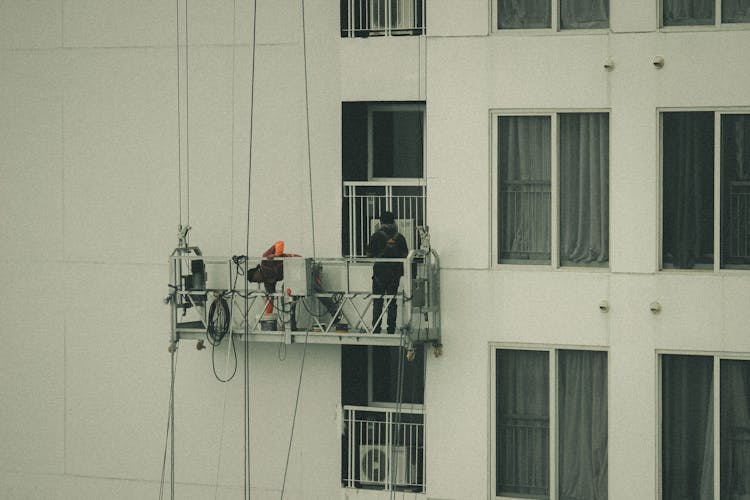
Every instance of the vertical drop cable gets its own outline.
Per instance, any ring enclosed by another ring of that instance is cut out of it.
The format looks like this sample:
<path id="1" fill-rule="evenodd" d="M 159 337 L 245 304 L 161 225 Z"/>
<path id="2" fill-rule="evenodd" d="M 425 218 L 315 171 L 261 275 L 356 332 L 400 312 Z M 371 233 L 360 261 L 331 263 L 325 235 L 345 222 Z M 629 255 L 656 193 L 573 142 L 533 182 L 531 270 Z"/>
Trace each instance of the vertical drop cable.
<path id="1" fill-rule="evenodd" d="M 235 128 L 235 66 L 236 44 L 236 0 L 233 0 L 233 18 L 232 41 L 232 73 L 231 96 L 232 108 L 231 141 L 230 172 L 231 180 L 230 184 L 231 188 L 230 193 L 230 233 L 229 246 L 231 249 L 232 239 L 231 234 L 233 226 L 234 200 L 234 150 Z M 223 444 L 224 430 L 226 417 L 227 397 L 228 388 L 225 383 L 224 392 L 224 399 L 221 420 L 221 428 L 214 494 L 214 500 L 218 498 L 221 462 L 221 453 Z M 234 344 L 233 330 L 230 323 L 229 334 L 230 340 L 227 351 L 227 359 L 225 365 L 225 377 L 228 372 L 229 360 L 229 356 Z M 230 311 L 233 311 L 234 305 L 234 294 L 231 295 L 230 302 Z M 237 367 L 237 353 L 235 348 L 235 374 Z M 226 383 L 234 377 L 234 373 L 225 381 Z M 214 352 L 215 346 L 212 350 L 212 357 Z"/>
<path id="2" fill-rule="evenodd" d="M 298 409 L 299 404 L 302 380 L 305 362 L 308 343 L 309 327 L 305 333 L 304 347 L 299 374 L 297 390 L 293 414 L 292 425 L 289 440 L 283 476 L 282 487 L 280 496 L 280 500 L 283 500 L 290 457 Z"/>
<path id="3" fill-rule="evenodd" d="M 188 16 L 188 0 L 185 0 L 185 66 L 186 72 L 185 76 L 186 88 L 185 97 L 186 101 L 185 105 L 186 111 L 186 192 L 186 219 L 188 226 L 190 223 L 190 180 L 189 137 L 189 47 Z M 186 244 L 188 236 L 186 232 Z"/>
<path id="4" fill-rule="evenodd" d="M 179 15 L 179 4 L 180 0 L 176 0 L 176 42 L 177 64 L 177 116 L 178 162 L 178 193 L 179 219 L 180 229 L 182 229 L 182 199 L 181 164 L 181 114 L 180 110 L 181 106 L 181 99 L 180 58 Z"/>
<path id="5" fill-rule="evenodd" d="M 174 494 L 175 484 L 174 464 L 175 460 L 175 425 L 174 404 L 176 364 L 176 352 L 177 346 L 175 342 L 171 355 L 171 373 L 170 396 L 170 410 L 171 432 L 171 441 L 170 445 L 171 449 L 170 480 L 170 487 L 171 499 L 174 500 L 175 496 Z"/>
<path id="6" fill-rule="evenodd" d="M 171 365 L 170 392 L 168 407 L 167 427 L 166 431 L 160 484 L 159 499 L 163 499 L 164 487 L 164 481 L 166 470 L 166 463 L 168 451 L 170 448 L 170 435 L 173 439 L 173 419 L 174 397 L 174 384 L 176 373 L 177 352 L 175 348 L 170 355 Z M 173 489 L 174 491 L 173 472 L 174 442 L 172 438 L 171 455 L 171 461 L 170 465 L 171 473 L 170 487 L 172 492 L 172 497 L 174 496 Z"/>
<path id="7" fill-rule="evenodd" d="M 308 182 L 310 206 L 310 217 L 312 241 L 312 254 L 314 260 L 316 255 L 314 212 L 312 181 L 311 156 L 311 147 L 309 117 L 308 80 L 307 63 L 306 40 L 305 5 L 304 0 L 301 0 L 302 42 L 304 70 L 305 110 L 306 125 Z M 305 339 L 299 375 L 291 428 L 283 476 L 280 500 L 283 500 L 284 495 L 289 462 L 295 429 L 300 397 L 301 387 L 308 343 L 309 328 L 305 335 Z"/>
<path id="8" fill-rule="evenodd" d="M 248 305 L 249 283 L 247 279 L 247 258 L 244 264 L 245 268 L 244 291 L 245 312 L 244 331 L 244 353 L 245 359 L 244 382 L 244 446 L 245 450 L 244 457 L 244 493 L 245 499 L 250 500 L 250 479 L 249 475 L 250 461 L 250 414 L 249 371 L 249 330 Z M 247 209 L 246 236 L 246 242 L 245 255 L 249 257 L 250 223 L 251 202 L 253 135 L 254 111 L 254 96 L 256 49 L 257 5 L 257 0 L 253 4 L 253 22 L 251 76 L 250 116 L 248 174 Z"/>
<path id="9" fill-rule="evenodd" d="M 314 260 L 316 256 L 315 227 L 312 179 L 311 156 L 310 124 L 309 117 L 308 77 L 307 64 L 306 41 L 305 7 L 304 0 L 301 1 L 302 9 L 302 37 L 303 51 L 304 73 L 305 107 L 307 148 L 308 180 L 310 207 L 310 216 L 312 243 L 312 256 Z"/>

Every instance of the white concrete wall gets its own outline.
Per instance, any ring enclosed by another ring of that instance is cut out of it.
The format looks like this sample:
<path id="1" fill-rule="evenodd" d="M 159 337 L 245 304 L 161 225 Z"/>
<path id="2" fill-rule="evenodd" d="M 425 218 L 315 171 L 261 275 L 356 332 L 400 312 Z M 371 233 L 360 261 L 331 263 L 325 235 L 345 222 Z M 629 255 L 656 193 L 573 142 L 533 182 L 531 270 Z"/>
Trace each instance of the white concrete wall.
<path id="1" fill-rule="evenodd" d="M 750 106 L 750 67 L 743 52 L 750 39 L 748 30 L 660 33 L 656 27 L 657 6 L 646 0 L 613 4 L 611 34 L 489 34 L 489 1 L 429 1 L 428 38 L 339 39 L 338 1 L 307 2 L 306 11 L 315 249 L 311 242 L 300 3 L 286 0 L 258 5 L 249 253 L 257 256 L 275 239 L 285 239 L 289 251 L 326 257 L 340 255 L 341 102 L 357 100 L 426 100 L 426 171 L 432 241 L 442 258 L 444 356 L 427 360 L 427 498 L 481 499 L 488 498 L 490 344 L 503 342 L 606 347 L 610 353 L 610 500 L 656 497 L 656 350 L 661 349 L 749 352 L 750 284 L 745 272 L 658 272 L 659 213 L 657 109 L 665 106 Z M 181 216 L 195 227 L 191 241 L 213 256 L 245 253 L 249 146 L 252 2 L 213 2 L 189 0 L 189 139 L 182 113 L 182 214 L 179 209 L 176 21 L 173 1 L 0 1 L 0 269 L 6 285 L 0 292 L 1 371 L 0 496 L 4 498 L 145 498 L 158 493 L 169 390 L 168 313 L 159 301 L 166 293 L 167 261 Z M 582 109 L 611 109 L 611 270 L 589 271 L 518 268 L 491 269 L 490 111 L 498 109 Z M 176 402 L 178 498 L 242 498 L 242 362 L 236 379 L 224 386 L 212 378 L 210 354 L 183 344 L 179 353 Z M 384 494 L 341 491 L 339 477 L 340 351 L 334 346 L 309 347 L 286 498 L 382 498 Z M 291 346 L 282 362 L 274 345 L 252 345 L 251 349 L 252 463 L 253 498 L 278 498 L 302 350 Z M 647 309 L 654 299 L 664 307 L 658 316 Z M 657 54 L 667 61 L 659 71 L 650 62 Z M 223 346 L 216 354 L 221 369 L 228 354 Z M 615 61 L 614 72 L 602 69 L 605 58 Z M 609 300 L 610 313 L 599 312 L 599 301 Z M 182 103 L 186 106 L 184 65 Z"/>

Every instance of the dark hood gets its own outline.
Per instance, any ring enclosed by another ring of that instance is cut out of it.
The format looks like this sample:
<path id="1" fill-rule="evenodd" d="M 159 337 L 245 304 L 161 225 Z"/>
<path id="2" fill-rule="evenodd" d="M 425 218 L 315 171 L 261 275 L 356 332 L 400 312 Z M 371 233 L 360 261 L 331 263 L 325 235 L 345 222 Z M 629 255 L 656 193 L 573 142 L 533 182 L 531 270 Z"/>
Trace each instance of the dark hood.
<path id="1" fill-rule="evenodd" d="M 379 230 L 383 232 L 388 236 L 390 237 L 394 235 L 398 232 L 397 225 L 394 223 L 387 224 L 383 224 L 381 223 Z"/>

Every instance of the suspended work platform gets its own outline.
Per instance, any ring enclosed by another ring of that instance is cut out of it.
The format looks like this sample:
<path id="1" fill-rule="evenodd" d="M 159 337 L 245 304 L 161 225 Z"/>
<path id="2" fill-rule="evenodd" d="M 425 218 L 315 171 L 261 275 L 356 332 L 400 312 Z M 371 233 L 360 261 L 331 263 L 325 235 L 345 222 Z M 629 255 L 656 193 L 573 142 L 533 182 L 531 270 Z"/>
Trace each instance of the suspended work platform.
<path id="1" fill-rule="evenodd" d="M 182 246 L 175 249 L 170 259 L 170 294 L 166 300 L 171 306 L 171 340 L 174 345 L 180 340 L 206 340 L 215 346 L 227 338 L 253 342 L 380 345 L 412 347 L 421 344 L 434 344 L 436 356 L 441 353 L 439 261 L 438 254 L 429 248 L 414 249 L 403 259 L 345 258 L 314 259 L 301 257 L 248 258 L 244 256 L 224 257 L 204 257 L 197 247 Z M 375 262 L 401 263 L 404 273 L 396 295 L 376 295 L 372 293 L 372 269 Z M 387 311 L 390 303 L 395 303 L 397 308 L 396 331 L 392 334 L 386 333 Z M 382 300 L 382 312 L 379 316 L 383 333 L 374 333 L 373 306 L 376 300 Z"/>

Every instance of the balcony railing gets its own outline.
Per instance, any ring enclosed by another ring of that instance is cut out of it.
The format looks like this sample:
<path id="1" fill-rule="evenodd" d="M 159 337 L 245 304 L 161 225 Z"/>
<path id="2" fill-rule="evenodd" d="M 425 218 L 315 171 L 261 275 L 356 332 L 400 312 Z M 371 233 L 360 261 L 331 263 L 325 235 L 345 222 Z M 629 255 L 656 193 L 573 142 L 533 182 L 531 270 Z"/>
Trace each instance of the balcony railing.
<path id="1" fill-rule="evenodd" d="M 342 11 L 342 37 L 357 37 L 403 35 L 423 35 L 425 30 L 425 6 L 426 0 L 346 0 L 346 7 Z"/>
<path id="2" fill-rule="evenodd" d="M 500 212 L 502 216 L 499 243 L 499 254 L 502 259 L 539 260 L 549 260 L 550 256 L 551 220 L 551 195 L 549 182 L 518 181 L 504 183 L 500 191 Z"/>
<path id="3" fill-rule="evenodd" d="M 394 179 L 386 182 L 370 181 L 344 182 L 343 247 L 343 255 L 353 257 L 365 257 L 370 235 L 378 229 L 380 213 L 386 211 L 393 212 L 399 232 L 405 237 L 409 251 L 418 248 L 419 242 L 417 228 L 427 225 L 426 214 L 426 186 L 423 179 Z"/>
<path id="4" fill-rule="evenodd" d="M 425 480 L 424 441 L 424 414 L 422 409 L 413 409 L 410 404 L 410 409 L 404 408 L 398 412 L 394 409 L 348 406 L 344 407 L 343 437 L 345 445 L 343 460 L 342 482 L 347 487 L 410 491 L 420 492 L 424 490 Z"/>

